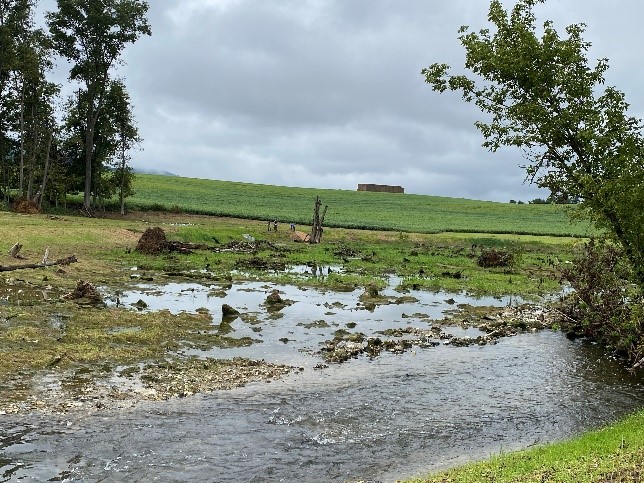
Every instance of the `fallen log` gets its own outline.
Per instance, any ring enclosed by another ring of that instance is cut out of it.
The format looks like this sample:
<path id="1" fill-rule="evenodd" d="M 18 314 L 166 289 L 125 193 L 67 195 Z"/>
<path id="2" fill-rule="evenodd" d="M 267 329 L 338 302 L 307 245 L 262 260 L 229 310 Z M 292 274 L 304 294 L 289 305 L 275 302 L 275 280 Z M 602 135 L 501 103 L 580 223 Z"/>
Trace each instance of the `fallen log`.
<path id="1" fill-rule="evenodd" d="M 72 256 L 45 263 L 37 263 L 16 265 L 12 265 L 4 266 L 0 265 L 0 272 L 5 272 L 18 270 L 25 269 L 34 269 L 50 267 L 50 266 L 67 265 L 74 263 L 78 261 L 75 255 Z"/>

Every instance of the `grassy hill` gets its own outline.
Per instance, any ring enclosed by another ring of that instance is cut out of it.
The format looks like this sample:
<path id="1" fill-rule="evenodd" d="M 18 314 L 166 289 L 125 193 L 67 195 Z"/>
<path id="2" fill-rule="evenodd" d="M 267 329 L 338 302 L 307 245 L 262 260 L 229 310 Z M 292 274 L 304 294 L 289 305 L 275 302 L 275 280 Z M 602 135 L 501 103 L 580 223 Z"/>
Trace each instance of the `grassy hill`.
<path id="1" fill-rule="evenodd" d="M 277 220 L 282 223 L 310 224 L 315 200 L 318 195 L 324 205 L 328 205 L 325 226 L 425 233 L 452 232 L 505 233 L 561 236 L 586 236 L 592 231 L 587 223 L 572 223 L 566 214 L 575 207 L 551 205 L 521 205 L 422 195 L 361 192 L 355 191 L 288 187 L 143 174 L 138 174 L 134 183 L 135 195 L 126 201 L 129 208 L 165 210 L 263 220 Z"/>

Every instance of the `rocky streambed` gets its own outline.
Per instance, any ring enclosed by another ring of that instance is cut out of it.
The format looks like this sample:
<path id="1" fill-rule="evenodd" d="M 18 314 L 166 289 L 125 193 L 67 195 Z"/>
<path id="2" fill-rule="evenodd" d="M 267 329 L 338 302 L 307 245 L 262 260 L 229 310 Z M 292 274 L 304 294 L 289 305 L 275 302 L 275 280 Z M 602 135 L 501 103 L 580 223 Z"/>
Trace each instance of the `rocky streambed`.
<path id="1" fill-rule="evenodd" d="M 290 366 L 238 358 L 226 360 L 190 358 L 164 363 L 144 364 L 139 367 L 128 367 L 102 378 L 97 377 L 89 371 L 79 367 L 65 371 L 48 372 L 37 375 L 31 382 L 31 393 L 25 400 L 0 402 L 0 415 L 4 414 L 37 412 L 58 414 L 81 411 L 114 410 L 131 408 L 143 401 L 160 401 L 191 396 L 198 393 L 207 393 L 219 390 L 228 390 L 254 382 L 270 382 L 298 369 Z"/>
<path id="2" fill-rule="evenodd" d="M 555 314 L 545 307 L 531 304 L 492 306 L 489 299 L 476 299 L 460 294 L 397 293 L 390 288 L 381 292 L 370 286 L 361 294 L 332 292 L 263 283 L 230 284 L 224 292 L 197 283 L 175 284 L 165 286 L 141 284 L 141 289 L 116 295 L 119 304 L 135 312 L 164 310 L 194 313 L 212 320 L 211 330 L 203 332 L 204 338 L 226 334 L 227 340 L 239 340 L 240 344 L 213 347 L 203 343 L 193 345 L 186 340 L 176 355 L 164 361 L 143 363 L 101 370 L 78 363 L 65 368 L 52 367 L 39 373 L 28 382 L 27 397 L 0 402 L 0 414 L 32 412 L 57 413 L 131 408 L 141 401 L 158 401 L 233 388 L 260 381 L 273 381 L 293 372 L 304 372 L 305 368 L 324 371 L 331 364 L 348 363 L 360 357 L 374 359 L 385 353 L 398 355 L 443 346 L 454 349 L 495 344 L 503 338 L 550 328 Z M 503 300 L 492 300 L 497 303 L 507 303 Z"/>
<path id="3" fill-rule="evenodd" d="M 500 338 L 515 336 L 521 333 L 530 332 L 551 328 L 556 319 L 554 310 L 541 306 L 524 304 L 517 307 L 506 307 L 501 309 L 490 307 L 483 308 L 463 307 L 459 311 L 455 311 L 452 317 L 436 321 L 430 321 L 431 327 L 403 327 L 379 331 L 373 336 L 368 336 L 361 332 L 353 333 L 343 330 L 337 331 L 334 338 L 328 341 L 320 352 L 327 362 L 339 363 L 363 355 L 370 357 L 377 357 L 384 351 L 399 354 L 412 350 L 432 348 L 442 344 L 457 347 L 479 346 L 497 343 Z M 455 335 L 449 328 L 459 327 L 463 329 L 477 329 L 469 332 L 473 335 Z M 474 336 L 475 331 L 481 332 Z"/>

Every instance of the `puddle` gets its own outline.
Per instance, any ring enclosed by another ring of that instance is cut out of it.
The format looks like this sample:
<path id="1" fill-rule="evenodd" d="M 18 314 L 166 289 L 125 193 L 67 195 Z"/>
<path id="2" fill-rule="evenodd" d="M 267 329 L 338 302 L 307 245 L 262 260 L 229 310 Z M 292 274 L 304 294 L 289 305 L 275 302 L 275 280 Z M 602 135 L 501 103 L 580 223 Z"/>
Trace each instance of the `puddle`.
<path id="1" fill-rule="evenodd" d="M 344 273 L 343 267 L 339 266 L 329 266 L 307 265 L 295 265 L 286 268 L 285 273 L 291 274 L 295 274 L 311 276 L 318 277 L 323 277 L 327 276 L 332 273 Z"/>

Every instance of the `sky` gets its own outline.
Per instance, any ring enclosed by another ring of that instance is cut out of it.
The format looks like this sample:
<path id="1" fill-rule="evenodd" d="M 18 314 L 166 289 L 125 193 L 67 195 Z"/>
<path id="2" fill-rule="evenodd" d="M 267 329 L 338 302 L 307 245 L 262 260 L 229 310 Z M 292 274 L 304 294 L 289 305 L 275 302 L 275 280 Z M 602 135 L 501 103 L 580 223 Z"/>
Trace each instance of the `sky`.
<path id="1" fill-rule="evenodd" d="M 117 74 L 125 79 L 143 143 L 132 155 L 132 165 L 137 169 L 160 170 L 188 177 L 291 186 L 355 190 L 359 183 L 399 185 L 412 193 L 507 202 L 547 197 L 549 193 L 525 182 L 521 151 L 509 148 L 492 153 L 482 147 L 483 137 L 473 124 L 483 116 L 456 93 L 434 93 L 419 72 L 434 62 L 447 63 L 457 70 L 463 67 L 464 53 L 457 37 L 461 24 L 476 30 L 490 26 L 486 20 L 489 0 L 150 0 L 148 17 L 153 33 L 126 47 Z M 608 83 L 625 92 L 633 116 L 644 117 L 644 78 L 641 49 L 644 35 L 640 25 L 644 7 L 640 0 L 549 0 L 535 9 L 539 23 L 551 18 L 562 35 L 568 24 L 583 22 L 588 26 L 584 38 L 592 43 L 588 59 L 609 58 Z M 52 11 L 56 1 L 45 0 L 40 7 Z M 515 2 L 503 1 L 510 8 Z"/>

